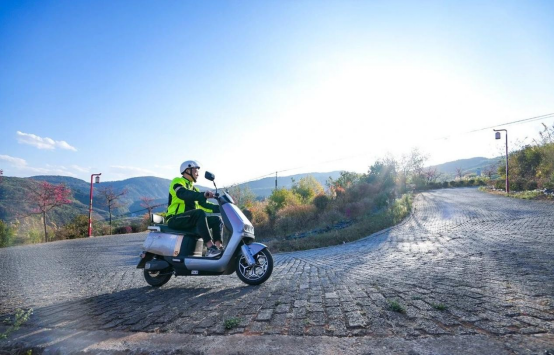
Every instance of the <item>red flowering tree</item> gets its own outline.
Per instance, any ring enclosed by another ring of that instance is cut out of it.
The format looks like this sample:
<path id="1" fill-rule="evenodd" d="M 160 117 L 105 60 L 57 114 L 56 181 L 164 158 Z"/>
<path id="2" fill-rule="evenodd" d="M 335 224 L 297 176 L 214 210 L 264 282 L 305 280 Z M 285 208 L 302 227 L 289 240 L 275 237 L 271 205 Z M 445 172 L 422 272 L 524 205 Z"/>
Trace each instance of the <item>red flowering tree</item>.
<path id="1" fill-rule="evenodd" d="M 37 183 L 27 194 L 26 201 L 33 207 L 27 215 L 35 215 L 39 214 L 42 215 L 44 230 L 44 241 L 47 242 L 47 232 L 46 213 L 55 208 L 71 203 L 69 199 L 72 191 L 63 184 L 57 185 L 51 184 L 45 181 Z"/>

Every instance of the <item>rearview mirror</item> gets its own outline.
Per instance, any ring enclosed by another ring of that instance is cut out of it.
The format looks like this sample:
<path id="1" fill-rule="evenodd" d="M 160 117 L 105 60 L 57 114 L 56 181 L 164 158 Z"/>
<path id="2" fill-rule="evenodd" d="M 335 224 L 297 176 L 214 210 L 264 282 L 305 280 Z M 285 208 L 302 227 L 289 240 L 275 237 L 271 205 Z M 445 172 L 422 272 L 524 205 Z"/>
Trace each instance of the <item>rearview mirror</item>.
<path id="1" fill-rule="evenodd" d="M 214 181 L 215 177 L 216 176 L 212 173 L 207 171 L 205 173 L 205 178 L 210 181 Z"/>

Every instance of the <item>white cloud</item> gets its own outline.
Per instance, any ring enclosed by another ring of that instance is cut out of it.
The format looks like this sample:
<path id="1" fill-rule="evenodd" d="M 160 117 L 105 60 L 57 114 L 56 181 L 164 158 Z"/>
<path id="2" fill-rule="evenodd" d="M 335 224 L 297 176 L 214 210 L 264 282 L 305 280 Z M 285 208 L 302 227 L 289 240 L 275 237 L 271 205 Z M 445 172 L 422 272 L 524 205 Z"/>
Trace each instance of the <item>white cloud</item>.
<path id="1" fill-rule="evenodd" d="M 6 161 L 12 165 L 13 166 L 19 168 L 23 168 L 27 166 L 27 162 L 24 159 L 12 157 L 7 155 L 0 155 L 0 160 Z"/>
<path id="2" fill-rule="evenodd" d="M 55 141 L 49 137 L 43 138 L 33 134 L 25 133 L 17 131 L 18 141 L 21 144 L 28 144 L 36 147 L 39 149 L 48 149 L 52 150 L 58 148 L 68 150 L 77 151 L 77 149 L 69 144 L 65 141 Z"/>
<path id="3" fill-rule="evenodd" d="M 90 171 L 90 167 L 81 167 L 77 165 L 71 165 L 71 167 L 72 169 L 81 173 L 89 173 Z"/>
<path id="4" fill-rule="evenodd" d="M 19 158 L 13 157 L 6 155 L 0 155 L 0 161 L 5 161 L 9 163 L 17 172 L 15 172 L 15 176 L 42 175 L 51 175 L 70 176 L 74 177 L 78 176 L 71 170 L 63 166 L 56 166 L 46 165 L 46 167 L 41 167 L 29 166 L 26 160 Z M 80 171 L 77 166 L 70 167 L 74 170 Z M 7 172 L 10 174 L 13 172 Z"/>

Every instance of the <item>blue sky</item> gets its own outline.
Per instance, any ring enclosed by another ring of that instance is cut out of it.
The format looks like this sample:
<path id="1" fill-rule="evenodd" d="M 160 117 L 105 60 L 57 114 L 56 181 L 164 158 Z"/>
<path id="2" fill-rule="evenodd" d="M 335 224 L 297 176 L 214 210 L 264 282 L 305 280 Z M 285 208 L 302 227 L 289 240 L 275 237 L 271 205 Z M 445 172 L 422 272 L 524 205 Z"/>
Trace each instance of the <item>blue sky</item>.
<path id="1" fill-rule="evenodd" d="M 283 175 L 312 171 L 350 170 L 364 172 L 374 160 L 391 153 L 398 157 L 416 147 L 430 156 L 429 164 L 479 156 L 494 157 L 503 153 L 503 141 L 496 141 L 491 130 L 465 133 L 491 126 L 508 129 L 511 146 L 515 147 L 537 137 L 542 123 L 553 126 L 554 118 L 503 127 L 498 124 L 554 113 L 554 1 L 157 1 L 0 1 L 0 167 L 6 176 L 69 175 L 88 181 L 91 174 L 101 172 L 103 181 L 153 175 L 170 179 L 176 176 L 182 160 L 196 159 L 217 175 L 221 185 L 242 182 L 278 171 Z"/>

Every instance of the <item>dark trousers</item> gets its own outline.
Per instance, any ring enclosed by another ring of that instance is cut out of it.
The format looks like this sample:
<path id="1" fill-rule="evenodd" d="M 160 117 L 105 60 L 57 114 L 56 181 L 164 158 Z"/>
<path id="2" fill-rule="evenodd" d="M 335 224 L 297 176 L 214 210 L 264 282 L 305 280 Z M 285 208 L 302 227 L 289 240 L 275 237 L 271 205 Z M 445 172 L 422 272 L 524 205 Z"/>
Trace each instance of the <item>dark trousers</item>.
<path id="1" fill-rule="evenodd" d="M 195 229 L 196 233 L 200 235 L 205 242 L 212 241 L 222 241 L 222 233 L 221 226 L 222 222 L 220 216 L 213 216 L 207 217 L 205 211 L 200 209 L 194 209 L 174 216 L 169 219 L 168 225 L 171 229 L 182 230 L 188 230 Z M 213 232 L 213 238 L 211 237 Z"/>

